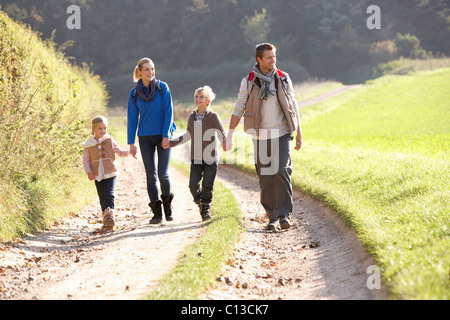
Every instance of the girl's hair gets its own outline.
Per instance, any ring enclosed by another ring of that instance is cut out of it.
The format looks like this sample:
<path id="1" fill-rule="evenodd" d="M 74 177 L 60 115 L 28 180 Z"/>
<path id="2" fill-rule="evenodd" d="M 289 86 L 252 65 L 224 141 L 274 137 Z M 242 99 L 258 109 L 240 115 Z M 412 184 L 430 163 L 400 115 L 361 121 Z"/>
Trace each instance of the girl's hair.
<path id="1" fill-rule="evenodd" d="M 206 86 L 201 87 L 196 90 L 194 94 L 195 95 L 199 92 L 204 92 L 209 99 L 210 101 L 210 103 L 215 99 L 216 95 L 213 91 L 211 87 L 206 85 Z"/>
<path id="2" fill-rule="evenodd" d="M 92 127 L 93 127 L 98 124 L 103 123 L 106 125 L 108 125 L 108 122 L 106 118 L 102 116 L 98 116 L 92 119 Z"/>
<path id="3" fill-rule="evenodd" d="M 139 75 L 138 71 L 141 71 L 144 64 L 149 63 L 153 65 L 154 67 L 154 65 L 153 61 L 149 58 L 142 58 L 138 63 L 134 70 L 133 77 L 134 82 L 138 82 L 141 77 Z"/>

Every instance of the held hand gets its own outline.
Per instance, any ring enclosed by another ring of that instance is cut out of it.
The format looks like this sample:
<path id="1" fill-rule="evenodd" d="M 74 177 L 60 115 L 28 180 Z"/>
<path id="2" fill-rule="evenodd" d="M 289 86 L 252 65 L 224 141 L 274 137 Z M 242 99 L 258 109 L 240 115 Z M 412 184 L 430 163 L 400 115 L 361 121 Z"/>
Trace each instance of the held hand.
<path id="1" fill-rule="evenodd" d="M 225 151 L 229 151 L 232 150 L 233 146 L 233 131 L 230 130 L 228 133 L 226 140 L 223 146 L 223 150 Z"/>
<path id="2" fill-rule="evenodd" d="M 301 134 L 297 134 L 296 141 L 296 143 L 295 150 L 298 151 L 301 149 L 302 145 L 302 136 Z"/>
<path id="3" fill-rule="evenodd" d="M 226 139 L 222 145 L 223 151 L 225 152 L 229 151 L 227 147 L 228 143 Z"/>
<path id="4" fill-rule="evenodd" d="M 133 144 L 130 145 L 130 151 L 129 149 L 130 155 L 131 155 L 136 159 L 138 158 L 136 157 L 137 151 L 137 147 Z"/>
<path id="5" fill-rule="evenodd" d="M 169 149 L 170 147 L 170 143 L 168 138 L 163 138 L 162 141 L 161 145 L 163 148 L 164 149 Z"/>
<path id="6" fill-rule="evenodd" d="M 224 147 L 225 147 L 225 150 L 223 151 L 228 151 L 232 150 L 233 146 L 233 142 L 230 140 L 229 142 L 227 139 L 227 141 Z"/>

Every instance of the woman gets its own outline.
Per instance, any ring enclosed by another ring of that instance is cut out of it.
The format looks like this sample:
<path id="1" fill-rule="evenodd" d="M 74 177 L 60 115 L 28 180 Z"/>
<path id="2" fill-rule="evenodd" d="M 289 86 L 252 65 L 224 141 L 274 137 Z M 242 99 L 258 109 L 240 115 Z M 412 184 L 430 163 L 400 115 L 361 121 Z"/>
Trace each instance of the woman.
<path id="1" fill-rule="evenodd" d="M 155 79 L 155 66 L 152 60 L 148 58 L 143 58 L 138 63 L 134 72 L 134 81 L 138 83 L 135 88 L 131 90 L 128 103 L 128 143 L 130 147 L 130 154 L 135 156 L 137 152 L 137 148 L 135 144 L 136 130 L 138 136 L 141 153 L 146 171 L 147 183 L 147 189 L 150 200 L 149 205 L 154 215 L 150 222 L 152 224 L 159 224 L 162 220 L 162 206 L 164 207 L 165 217 L 167 221 L 173 221 L 171 203 L 173 198 L 168 171 L 171 153 L 170 149 L 169 140 L 176 129 L 173 119 L 173 107 L 171 95 L 168 84 Z M 157 183 L 157 178 L 159 179 L 161 190 L 161 196 L 162 202 L 159 198 Z M 158 163 L 157 168 L 155 162 L 155 155 L 156 151 L 158 155 Z"/>

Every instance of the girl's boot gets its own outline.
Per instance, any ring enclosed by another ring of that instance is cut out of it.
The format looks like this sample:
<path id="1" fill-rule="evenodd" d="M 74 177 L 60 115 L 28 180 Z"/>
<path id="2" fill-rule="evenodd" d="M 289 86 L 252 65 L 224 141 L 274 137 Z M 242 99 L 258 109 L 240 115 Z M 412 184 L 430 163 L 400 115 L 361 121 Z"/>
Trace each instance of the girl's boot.
<path id="1" fill-rule="evenodd" d="M 114 210 L 108 207 L 107 210 L 106 208 L 102 214 L 103 226 L 104 229 L 108 230 L 112 230 L 115 224 L 114 217 Z"/>

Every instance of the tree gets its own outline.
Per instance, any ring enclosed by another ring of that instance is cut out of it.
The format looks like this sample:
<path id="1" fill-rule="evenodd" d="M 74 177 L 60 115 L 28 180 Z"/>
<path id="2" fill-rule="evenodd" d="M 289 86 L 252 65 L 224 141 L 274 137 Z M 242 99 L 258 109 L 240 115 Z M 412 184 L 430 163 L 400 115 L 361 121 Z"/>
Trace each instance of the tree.
<path id="1" fill-rule="evenodd" d="M 271 29 L 272 20 L 266 9 L 262 8 L 261 13 L 255 10 L 254 15 L 250 17 L 246 16 L 241 23 L 240 26 L 243 31 L 243 35 L 245 39 L 248 44 L 253 46 L 260 43 L 267 42 L 267 37 Z"/>

